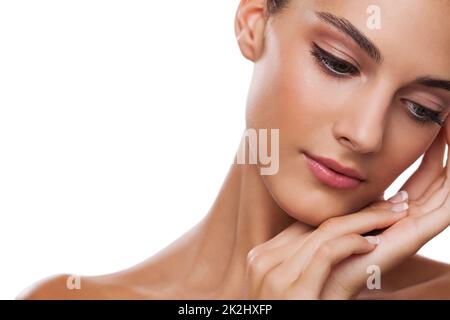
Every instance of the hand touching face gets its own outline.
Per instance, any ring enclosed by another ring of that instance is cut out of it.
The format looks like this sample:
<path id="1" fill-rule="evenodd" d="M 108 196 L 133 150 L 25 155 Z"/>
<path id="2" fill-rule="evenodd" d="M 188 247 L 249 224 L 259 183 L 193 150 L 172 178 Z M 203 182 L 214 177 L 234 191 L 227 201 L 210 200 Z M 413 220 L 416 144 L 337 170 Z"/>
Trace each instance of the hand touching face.
<path id="1" fill-rule="evenodd" d="M 307 227 L 298 223 L 292 225 L 271 240 L 256 247 L 248 253 L 246 280 L 246 297 L 253 299 L 347 299 L 356 297 L 366 283 L 368 266 L 376 266 L 382 273 L 388 271 L 416 252 L 426 243 L 450 225 L 450 159 L 448 151 L 446 165 L 442 167 L 446 143 L 450 145 L 450 126 L 448 121 L 445 126 L 424 156 L 421 165 L 402 187 L 396 203 L 382 200 L 375 202 L 358 212 L 343 216 L 328 219 L 317 228 Z M 375 236 L 363 237 L 364 234 L 376 230 L 384 230 Z"/>

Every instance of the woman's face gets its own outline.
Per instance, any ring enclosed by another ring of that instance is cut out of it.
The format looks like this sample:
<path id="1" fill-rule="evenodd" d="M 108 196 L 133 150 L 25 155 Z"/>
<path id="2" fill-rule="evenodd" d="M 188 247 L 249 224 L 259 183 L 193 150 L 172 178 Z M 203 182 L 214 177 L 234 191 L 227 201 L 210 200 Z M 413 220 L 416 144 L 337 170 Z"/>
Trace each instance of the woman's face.
<path id="1" fill-rule="evenodd" d="M 246 118 L 247 128 L 279 128 L 279 169 L 277 174 L 262 176 L 267 187 L 280 207 L 297 220 L 316 225 L 331 217 L 356 211 L 373 201 L 406 169 L 426 151 L 443 127 L 438 122 L 445 120 L 450 110 L 450 91 L 436 86 L 446 84 L 430 81 L 423 83 L 416 80 L 428 78 L 450 81 L 450 0 L 341 0 L 337 1 L 301 0 L 290 0 L 286 9 L 267 20 L 264 29 L 263 48 L 254 60 L 255 66 L 248 98 Z M 366 178 L 356 189 L 339 189 L 322 184 L 311 172 L 303 156 L 304 151 L 313 155 L 333 159 L 343 165 L 359 170 Z M 372 28 L 366 23 L 373 15 L 367 11 L 372 4 L 380 8 L 380 29 Z M 351 26 L 339 18 L 347 19 L 368 41 L 364 42 L 359 34 L 350 35 Z"/>

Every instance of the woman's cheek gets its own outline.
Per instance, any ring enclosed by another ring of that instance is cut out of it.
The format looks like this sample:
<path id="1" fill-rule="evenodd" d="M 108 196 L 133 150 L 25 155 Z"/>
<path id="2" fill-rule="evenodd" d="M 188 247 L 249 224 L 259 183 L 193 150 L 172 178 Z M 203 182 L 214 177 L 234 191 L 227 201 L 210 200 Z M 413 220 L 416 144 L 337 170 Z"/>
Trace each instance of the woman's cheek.
<path id="1" fill-rule="evenodd" d="M 293 175 L 292 171 L 298 171 L 294 168 L 289 169 L 295 169 L 289 172 L 284 172 L 283 168 L 278 175 L 270 176 L 263 176 L 266 186 L 274 199 L 282 210 L 295 219 L 302 222 L 316 227 L 329 218 L 341 215 L 348 211 L 348 204 L 332 196 L 323 194 L 323 191 L 316 189 L 306 178 L 306 176 L 301 176 Z"/>

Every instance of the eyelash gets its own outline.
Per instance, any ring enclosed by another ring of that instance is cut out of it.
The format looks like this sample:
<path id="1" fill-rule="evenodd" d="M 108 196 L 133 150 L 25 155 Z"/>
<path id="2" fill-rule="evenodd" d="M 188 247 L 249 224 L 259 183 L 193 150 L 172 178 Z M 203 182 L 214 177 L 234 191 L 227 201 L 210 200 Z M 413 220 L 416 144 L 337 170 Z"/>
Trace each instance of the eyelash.
<path id="1" fill-rule="evenodd" d="M 427 123 L 431 123 L 434 122 L 441 126 L 443 125 L 443 121 L 441 118 L 442 112 L 437 111 L 433 111 L 418 104 L 411 101 L 405 100 L 404 100 L 408 107 L 408 109 L 412 112 L 409 112 L 409 113 L 413 119 L 417 121 L 418 123 L 423 125 Z M 415 109 L 420 109 L 419 113 L 422 113 L 426 115 L 424 115 L 416 114 L 418 113 L 412 111 Z"/>
<path id="2" fill-rule="evenodd" d="M 327 74 L 339 79 L 352 77 L 360 73 L 359 69 L 352 64 L 342 59 L 336 57 L 330 53 L 323 49 L 313 42 L 313 48 L 310 52 L 319 64 L 319 65 Z M 441 117 L 442 112 L 437 112 L 411 101 L 403 99 L 410 111 L 409 114 L 413 120 L 422 125 L 429 124 L 434 122 L 441 126 L 443 125 L 443 121 Z M 336 66 L 348 69 L 348 70 L 344 72 L 337 70 Z M 419 110 L 419 114 L 413 111 L 415 110 Z"/>
<path id="3" fill-rule="evenodd" d="M 352 77 L 360 73 L 359 69 L 352 64 L 342 59 L 336 57 L 330 53 L 323 49 L 313 42 L 313 48 L 310 52 L 319 64 L 325 71 L 326 73 L 338 78 Z M 350 69 L 345 72 L 341 72 L 337 70 L 336 66 L 338 66 Z"/>

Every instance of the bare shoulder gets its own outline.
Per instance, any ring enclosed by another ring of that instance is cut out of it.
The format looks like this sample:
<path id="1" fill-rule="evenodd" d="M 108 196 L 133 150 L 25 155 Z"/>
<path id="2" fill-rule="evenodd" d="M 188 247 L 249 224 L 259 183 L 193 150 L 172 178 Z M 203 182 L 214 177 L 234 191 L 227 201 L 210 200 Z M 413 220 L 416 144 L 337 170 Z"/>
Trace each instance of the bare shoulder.
<path id="1" fill-rule="evenodd" d="M 148 299 L 152 300 L 169 298 L 176 295 L 172 294 L 167 288 L 169 283 L 176 283 L 176 280 L 170 272 L 173 268 L 168 268 L 172 265 L 175 265 L 171 259 L 155 259 L 153 256 L 148 259 L 126 269 L 111 273 L 93 276 L 80 276 L 68 274 L 60 274 L 45 278 L 34 283 L 21 292 L 15 299 L 33 299 L 44 300 L 48 299 L 61 300 L 71 299 L 78 300 L 84 300 L 97 299 L 101 300 L 114 299 L 122 300 L 131 299 L 137 299 L 141 300 Z"/>
<path id="2" fill-rule="evenodd" d="M 22 291 L 16 298 L 19 300 L 86 300 L 97 299 L 101 300 L 112 299 L 152 299 L 151 294 L 144 292 L 138 288 L 116 280 L 112 277 L 100 276 L 79 276 L 67 274 L 60 274 L 45 278 L 31 285 Z"/>
<path id="3" fill-rule="evenodd" d="M 399 270 L 399 272 L 404 272 L 405 276 L 409 276 L 409 280 L 406 280 L 407 285 L 393 292 L 392 297 L 394 299 L 450 299 L 450 264 L 428 258 L 418 255 L 414 255 L 406 263 L 404 267 Z M 415 275 L 417 275 L 417 279 L 413 279 Z"/>
<path id="4" fill-rule="evenodd" d="M 22 300 L 45 299 L 63 299 L 68 296 L 69 290 L 66 286 L 70 276 L 66 274 L 58 274 L 40 280 L 32 284 L 23 290 L 15 299 Z"/>
<path id="5" fill-rule="evenodd" d="M 366 299 L 450 299 L 450 264 L 435 260 L 416 254 L 407 259 L 401 264 L 381 277 L 382 290 L 366 290 L 362 293 L 361 298 Z"/>
<path id="6" fill-rule="evenodd" d="M 440 261 L 435 260 L 416 254 L 407 259 L 402 265 L 400 265 L 395 275 L 396 276 L 400 276 L 400 274 L 404 274 L 406 276 L 412 278 L 414 275 L 421 282 L 434 279 L 450 274 L 450 264 Z"/>
<path id="7" fill-rule="evenodd" d="M 100 285 L 95 281 L 89 277 L 83 277 L 66 274 L 58 274 L 40 280 L 23 290 L 16 298 L 22 300 L 42 300 L 53 299 L 57 300 L 74 299 L 102 299 L 105 295 L 105 287 Z"/>

